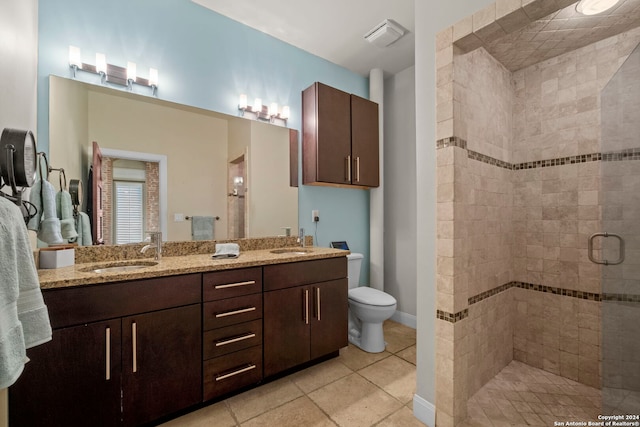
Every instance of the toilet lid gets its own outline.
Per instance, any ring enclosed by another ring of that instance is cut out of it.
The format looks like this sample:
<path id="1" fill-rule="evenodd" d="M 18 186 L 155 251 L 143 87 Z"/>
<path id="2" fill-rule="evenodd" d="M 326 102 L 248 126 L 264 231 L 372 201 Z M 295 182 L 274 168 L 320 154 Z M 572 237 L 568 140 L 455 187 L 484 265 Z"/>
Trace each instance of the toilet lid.
<path id="1" fill-rule="evenodd" d="M 368 305 L 381 306 L 390 306 L 396 304 L 395 298 L 390 295 L 376 289 L 364 286 L 351 289 L 349 290 L 348 295 L 349 299 L 353 300 L 353 301 Z"/>

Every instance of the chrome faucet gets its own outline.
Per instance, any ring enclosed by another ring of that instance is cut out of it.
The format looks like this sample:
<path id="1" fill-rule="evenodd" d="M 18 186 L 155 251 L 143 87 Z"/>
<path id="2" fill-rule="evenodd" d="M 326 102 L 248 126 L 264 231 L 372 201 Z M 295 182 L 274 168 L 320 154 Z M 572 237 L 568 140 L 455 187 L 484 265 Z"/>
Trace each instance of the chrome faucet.
<path id="1" fill-rule="evenodd" d="M 162 249 L 162 232 L 147 232 L 150 236 L 150 244 L 143 246 L 140 253 L 144 253 L 151 248 L 155 248 L 155 253 L 154 260 L 158 261 L 161 259 Z"/>
<path id="2" fill-rule="evenodd" d="M 299 231 L 298 242 L 300 245 L 300 247 L 305 247 L 305 241 L 304 228 L 300 228 Z"/>

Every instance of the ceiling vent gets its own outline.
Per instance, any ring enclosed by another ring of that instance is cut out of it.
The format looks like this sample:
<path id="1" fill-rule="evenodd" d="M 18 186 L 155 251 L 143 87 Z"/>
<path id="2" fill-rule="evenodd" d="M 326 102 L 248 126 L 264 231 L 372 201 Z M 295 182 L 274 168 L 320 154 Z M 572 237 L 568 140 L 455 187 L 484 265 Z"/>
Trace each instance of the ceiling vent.
<path id="1" fill-rule="evenodd" d="M 404 35 L 407 30 L 399 24 L 390 19 L 386 19 L 364 35 L 364 39 L 378 47 L 383 48 L 388 46 L 395 42 Z"/>

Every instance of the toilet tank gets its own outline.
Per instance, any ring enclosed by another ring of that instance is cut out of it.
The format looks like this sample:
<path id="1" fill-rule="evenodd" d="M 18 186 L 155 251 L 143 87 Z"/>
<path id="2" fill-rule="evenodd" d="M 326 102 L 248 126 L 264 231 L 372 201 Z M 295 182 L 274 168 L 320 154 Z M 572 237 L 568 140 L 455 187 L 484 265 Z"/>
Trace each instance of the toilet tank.
<path id="1" fill-rule="evenodd" d="M 348 261 L 348 285 L 349 289 L 355 288 L 359 286 L 360 273 L 362 261 L 364 257 L 363 254 L 357 253 L 352 253 L 347 255 Z"/>

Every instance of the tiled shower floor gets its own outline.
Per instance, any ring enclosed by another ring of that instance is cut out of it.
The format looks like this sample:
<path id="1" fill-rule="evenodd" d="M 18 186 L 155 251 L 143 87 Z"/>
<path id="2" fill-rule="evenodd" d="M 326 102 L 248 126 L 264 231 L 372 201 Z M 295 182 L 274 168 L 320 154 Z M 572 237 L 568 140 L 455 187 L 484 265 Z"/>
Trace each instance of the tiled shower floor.
<path id="1" fill-rule="evenodd" d="M 554 422 L 581 421 L 596 421 L 601 412 L 601 394 L 599 390 L 530 366 L 520 362 L 513 361 L 468 400 L 468 417 L 460 427 L 485 426 L 491 427 L 512 426 L 554 426 Z"/>

